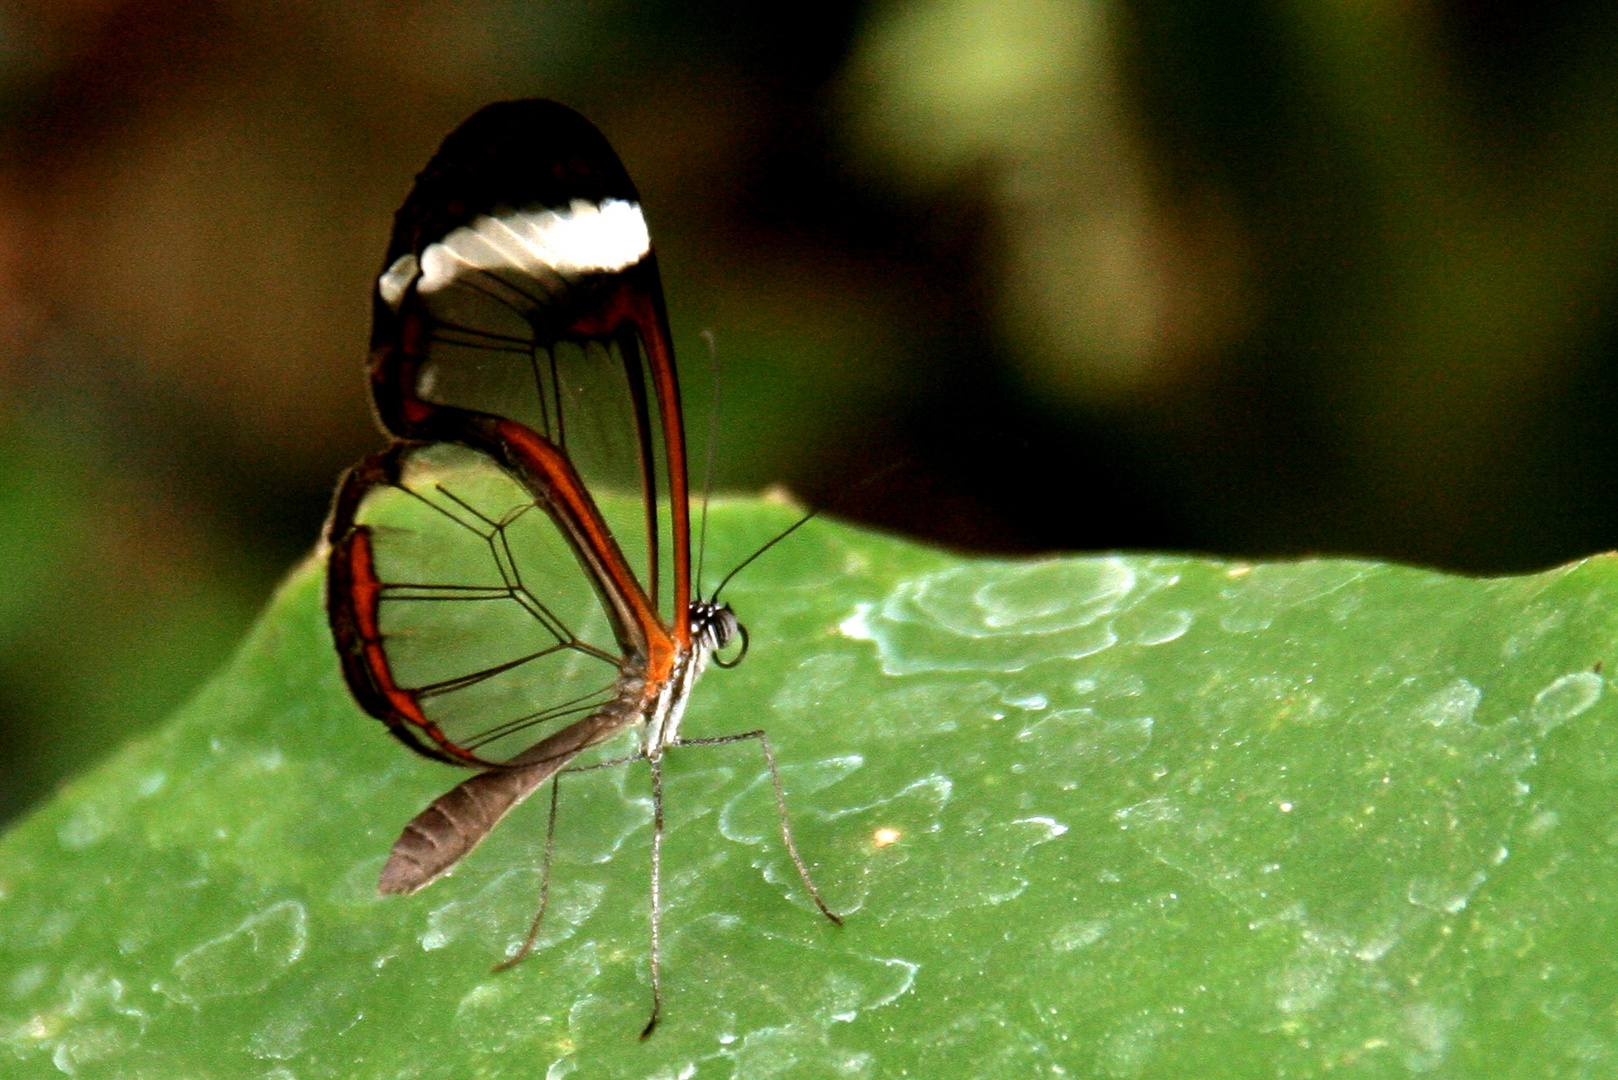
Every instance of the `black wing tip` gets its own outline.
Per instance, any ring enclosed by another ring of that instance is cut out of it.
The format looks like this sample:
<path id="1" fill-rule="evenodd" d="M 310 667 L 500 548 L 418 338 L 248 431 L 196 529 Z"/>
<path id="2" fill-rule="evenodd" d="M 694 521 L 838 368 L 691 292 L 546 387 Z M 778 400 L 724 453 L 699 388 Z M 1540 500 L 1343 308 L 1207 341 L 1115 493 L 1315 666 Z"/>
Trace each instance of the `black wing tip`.
<path id="1" fill-rule="evenodd" d="M 447 136 L 417 180 L 398 216 L 385 267 L 407 252 L 416 252 L 474 218 L 502 206 L 567 208 L 576 198 L 598 203 L 611 199 L 639 202 L 639 193 L 610 143 L 594 124 L 572 108 L 550 99 L 533 98 L 497 102 L 481 108 Z"/>
<path id="2" fill-rule="evenodd" d="M 521 127 L 565 129 L 570 127 L 598 134 L 593 124 L 579 112 L 564 104 L 549 98 L 523 98 L 494 102 L 480 108 L 469 117 L 446 139 L 446 143 L 459 137 L 478 137 L 484 135 L 486 129 L 497 133 L 502 130 Z"/>
<path id="3" fill-rule="evenodd" d="M 480 108 L 445 138 L 427 171 L 444 158 L 451 164 L 466 162 L 498 163 L 513 157 L 528 165 L 549 161 L 559 166 L 594 164 L 602 173 L 616 171 L 627 185 L 628 178 L 606 138 L 592 122 L 576 110 L 550 99 L 531 98 L 496 102 Z M 584 162 L 569 162 L 572 157 L 585 158 Z M 616 170 L 600 168 L 610 163 Z"/>

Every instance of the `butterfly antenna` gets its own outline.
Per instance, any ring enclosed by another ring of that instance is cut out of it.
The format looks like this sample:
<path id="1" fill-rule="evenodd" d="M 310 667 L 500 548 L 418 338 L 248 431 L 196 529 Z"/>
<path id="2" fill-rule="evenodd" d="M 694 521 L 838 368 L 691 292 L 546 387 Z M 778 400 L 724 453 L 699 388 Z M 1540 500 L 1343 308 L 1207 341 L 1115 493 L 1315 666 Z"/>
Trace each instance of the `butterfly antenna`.
<path id="1" fill-rule="evenodd" d="M 817 507 L 761 546 L 728 573 L 709 599 L 716 601 L 723 590 L 740 571 L 820 514 L 824 507 Z M 845 494 L 862 489 L 914 463 L 911 459 L 907 458 L 895 462 L 869 475 L 848 489 Z"/>
<path id="2" fill-rule="evenodd" d="M 713 331 L 705 329 L 700 334 L 708 347 L 712 390 L 708 435 L 702 490 L 702 504 L 699 531 L 698 556 L 696 579 L 700 587 L 706 548 L 706 532 L 712 484 L 714 458 L 719 429 L 721 384 L 718 369 L 716 340 Z"/>
<path id="3" fill-rule="evenodd" d="M 817 508 L 810 511 L 797 521 L 761 546 L 734 568 L 726 576 L 712 595 L 711 600 L 716 602 L 721 592 L 739 572 L 819 514 L 821 509 Z"/>

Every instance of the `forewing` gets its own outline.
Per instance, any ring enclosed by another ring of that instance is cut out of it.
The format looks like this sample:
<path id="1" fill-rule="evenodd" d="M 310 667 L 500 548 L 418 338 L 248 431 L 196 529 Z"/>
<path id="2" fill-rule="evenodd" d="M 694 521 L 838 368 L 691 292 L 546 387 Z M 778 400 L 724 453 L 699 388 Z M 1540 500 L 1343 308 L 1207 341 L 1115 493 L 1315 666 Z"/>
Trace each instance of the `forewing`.
<path id="1" fill-rule="evenodd" d="M 399 438 L 460 441 L 502 458 L 487 417 L 517 422 L 559 449 L 592 493 L 630 493 L 642 504 L 638 524 L 615 528 L 616 548 L 665 627 L 683 644 L 686 636 L 688 534 L 683 433 L 668 329 L 656 264 L 636 190 L 606 140 L 584 118 L 550 101 L 507 102 L 483 110 L 450 136 L 421 176 L 398 217 L 394 237 L 376 288 L 372 367 L 373 388 L 382 422 Z"/>

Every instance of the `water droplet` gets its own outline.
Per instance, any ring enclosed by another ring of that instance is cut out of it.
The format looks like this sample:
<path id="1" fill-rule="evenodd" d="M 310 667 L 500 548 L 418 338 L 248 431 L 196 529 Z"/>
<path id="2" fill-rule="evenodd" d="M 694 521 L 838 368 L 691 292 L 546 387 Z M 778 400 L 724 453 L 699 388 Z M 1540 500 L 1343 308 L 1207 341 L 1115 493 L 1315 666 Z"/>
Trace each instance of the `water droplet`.
<path id="1" fill-rule="evenodd" d="M 1220 619 L 1220 627 L 1230 633 L 1252 633 L 1268 629 L 1277 618 L 1288 611 L 1328 595 L 1365 576 L 1371 569 L 1370 565 L 1339 560 L 1303 560 L 1298 562 L 1266 564 L 1249 568 L 1238 578 L 1231 572 L 1232 583 L 1221 590 L 1221 596 L 1228 601 L 1228 607 Z"/>
<path id="2" fill-rule="evenodd" d="M 1021 563 L 982 562 L 938 572 L 899 584 L 879 607 L 862 606 L 840 625 L 845 635 L 877 643 L 885 673 L 900 674 L 942 670 L 1018 671 L 1046 659 L 1086 657 L 1109 647 L 1118 639 L 1104 618 L 1118 609 L 1135 585 L 1135 573 L 1119 559 L 1071 559 Z"/>
<path id="3" fill-rule="evenodd" d="M 175 959 L 172 979 L 159 983 L 156 988 L 174 1001 L 193 1005 L 212 998 L 243 995 L 263 990 L 303 955 L 308 943 L 307 912 L 301 903 L 286 899 L 247 919 L 230 932 L 198 946 Z"/>
<path id="4" fill-rule="evenodd" d="M 1190 612 L 1179 610 L 1141 612 L 1137 610 L 1123 613 L 1113 621 L 1113 629 L 1124 643 L 1143 646 L 1151 646 L 1169 643 L 1182 637 L 1193 625 L 1194 617 Z"/>
<path id="5" fill-rule="evenodd" d="M 1433 726 L 1442 726 L 1462 723 L 1472 720 L 1482 699 L 1482 691 L 1468 680 L 1457 678 L 1427 699 L 1414 710 L 1413 719 Z"/>
<path id="6" fill-rule="evenodd" d="M 1054 950 L 1060 952 L 1069 952 L 1086 947 L 1102 939 L 1109 928 L 1109 921 L 1102 919 L 1091 919 L 1070 924 L 1057 931 L 1051 940 L 1051 945 Z"/>
<path id="7" fill-rule="evenodd" d="M 1562 676 L 1536 694 L 1529 717 L 1542 735 L 1586 711 L 1600 699 L 1605 684 L 1601 676 L 1586 671 Z"/>
<path id="8" fill-rule="evenodd" d="M 1471 896 L 1488 877 L 1483 871 L 1476 871 L 1460 883 L 1432 878 L 1419 878 L 1412 880 L 1407 893 L 1407 899 L 1411 904 L 1442 914 L 1457 914 L 1468 906 Z"/>
<path id="9" fill-rule="evenodd" d="M 418 937 L 423 951 L 435 951 L 463 938 L 484 941 L 508 941 L 508 951 L 517 947 L 529 928 L 514 912 L 529 912 L 537 904 L 540 872 L 536 869 L 520 868 L 505 871 L 474 895 L 446 903 L 428 914 L 426 928 Z M 566 879 L 553 881 L 550 899 L 535 950 L 544 950 L 572 937 L 599 905 L 606 891 L 601 883 Z"/>

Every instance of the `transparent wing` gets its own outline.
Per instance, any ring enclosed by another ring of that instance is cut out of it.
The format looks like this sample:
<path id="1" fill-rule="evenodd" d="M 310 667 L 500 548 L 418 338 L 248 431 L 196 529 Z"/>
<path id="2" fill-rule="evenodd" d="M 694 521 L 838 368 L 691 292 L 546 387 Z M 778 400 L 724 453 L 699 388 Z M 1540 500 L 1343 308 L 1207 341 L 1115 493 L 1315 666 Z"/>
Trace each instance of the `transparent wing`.
<path id="1" fill-rule="evenodd" d="M 499 455 L 499 440 L 486 432 L 488 417 L 520 424 L 557 448 L 593 493 L 630 493 L 641 501 L 640 524 L 615 530 L 618 546 L 659 618 L 680 646 L 688 643 L 689 549 L 685 451 L 674 362 L 657 265 L 635 188 L 609 144 L 588 121 L 555 102 L 527 101 L 490 105 L 451 134 L 419 178 L 400 213 L 375 296 L 371 382 L 382 423 L 399 439 L 460 441 Z"/>
<path id="2" fill-rule="evenodd" d="M 334 516 L 329 602 L 334 630 L 347 675 L 363 707 L 386 722 L 409 744 L 434 756 L 470 764 L 498 764 L 510 759 L 558 727 L 589 716 L 615 697 L 623 662 L 606 609 L 563 532 L 523 486 L 481 453 L 456 444 L 402 445 L 359 465 L 345 482 Z M 609 524 L 622 528 L 639 520 L 639 500 L 618 498 L 598 504 Z"/>
<path id="3" fill-rule="evenodd" d="M 432 405 L 479 412 L 517 421 L 549 440 L 563 452 L 588 488 L 599 497 L 628 496 L 642 501 L 642 519 L 613 530 L 619 547 L 668 626 L 673 624 L 671 581 L 674 538 L 667 508 L 670 487 L 662 416 L 646 375 L 644 348 L 634 333 L 620 333 L 613 338 L 547 341 L 541 337 L 543 311 L 532 311 L 515 288 L 495 285 L 503 275 L 480 272 L 422 300 L 419 316 L 427 334 L 414 394 Z"/>

